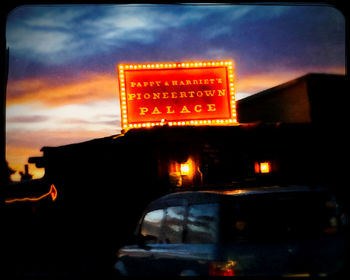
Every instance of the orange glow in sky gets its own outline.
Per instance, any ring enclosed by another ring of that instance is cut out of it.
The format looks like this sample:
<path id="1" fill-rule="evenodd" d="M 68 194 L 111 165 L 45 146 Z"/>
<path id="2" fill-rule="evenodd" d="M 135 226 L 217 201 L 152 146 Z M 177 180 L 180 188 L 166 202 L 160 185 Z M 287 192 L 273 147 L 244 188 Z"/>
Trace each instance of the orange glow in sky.
<path id="1" fill-rule="evenodd" d="M 51 107 L 55 107 L 78 103 L 78 104 L 110 99 L 112 101 L 117 99 L 117 89 L 118 83 L 116 77 L 110 74 L 88 73 L 79 79 L 75 81 L 64 82 L 58 85 L 54 83 L 54 78 L 45 77 L 41 78 L 29 78 L 9 81 L 7 88 L 7 106 L 36 102 L 43 104 L 40 106 Z"/>

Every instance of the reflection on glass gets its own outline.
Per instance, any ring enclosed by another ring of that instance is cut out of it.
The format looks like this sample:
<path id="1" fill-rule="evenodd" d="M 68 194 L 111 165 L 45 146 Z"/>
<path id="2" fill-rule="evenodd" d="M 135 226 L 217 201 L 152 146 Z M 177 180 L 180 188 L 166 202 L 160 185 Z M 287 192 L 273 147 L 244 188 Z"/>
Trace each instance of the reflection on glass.
<path id="1" fill-rule="evenodd" d="M 167 210 L 164 227 L 164 238 L 166 243 L 182 243 L 183 226 L 183 222 L 184 218 L 185 208 L 181 206 L 177 206 L 175 207 L 171 207 L 167 208 Z"/>
<path id="2" fill-rule="evenodd" d="M 212 243 L 216 242 L 217 238 L 218 209 L 218 204 L 199 204 L 197 205 L 190 206 L 189 210 L 187 228 L 186 243 Z"/>
<path id="3" fill-rule="evenodd" d="M 141 235 L 146 236 L 150 236 L 154 237 L 154 238 L 153 242 L 147 242 L 150 243 L 154 243 L 160 240 L 160 233 L 161 223 L 164 216 L 164 210 L 160 209 L 159 210 L 155 210 L 150 212 L 145 215 L 142 225 L 141 231 Z"/>

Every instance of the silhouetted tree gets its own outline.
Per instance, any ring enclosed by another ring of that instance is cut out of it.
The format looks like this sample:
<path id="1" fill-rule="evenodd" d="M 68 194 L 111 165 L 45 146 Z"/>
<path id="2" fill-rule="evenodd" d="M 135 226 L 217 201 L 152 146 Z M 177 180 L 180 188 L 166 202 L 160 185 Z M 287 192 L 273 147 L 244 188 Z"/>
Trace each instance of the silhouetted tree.
<path id="1" fill-rule="evenodd" d="M 0 164 L 1 165 L 3 165 L 0 168 L 0 185 L 4 186 L 11 182 L 11 180 L 10 176 L 16 172 L 15 170 L 11 169 L 8 165 L 7 161 L 2 161 Z"/>

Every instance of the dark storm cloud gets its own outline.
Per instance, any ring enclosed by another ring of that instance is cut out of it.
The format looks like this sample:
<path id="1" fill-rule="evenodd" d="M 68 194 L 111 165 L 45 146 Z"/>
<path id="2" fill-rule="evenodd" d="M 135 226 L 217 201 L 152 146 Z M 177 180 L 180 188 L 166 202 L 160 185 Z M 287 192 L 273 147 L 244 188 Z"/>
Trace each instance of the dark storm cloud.
<path id="1" fill-rule="evenodd" d="M 231 53 L 235 60 L 241 67 L 237 70 L 243 73 L 251 73 L 280 68 L 291 69 L 303 67 L 318 67 L 326 65 L 343 65 L 345 60 L 344 31 L 344 20 L 341 14 L 333 8 L 320 6 L 288 6 L 276 7 L 264 6 L 259 8 L 246 8 L 244 16 L 238 18 L 226 16 L 221 21 L 217 21 L 213 18 L 206 28 L 202 29 L 201 33 L 208 43 L 213 50 L 217 49 L 222 53 Z"/>

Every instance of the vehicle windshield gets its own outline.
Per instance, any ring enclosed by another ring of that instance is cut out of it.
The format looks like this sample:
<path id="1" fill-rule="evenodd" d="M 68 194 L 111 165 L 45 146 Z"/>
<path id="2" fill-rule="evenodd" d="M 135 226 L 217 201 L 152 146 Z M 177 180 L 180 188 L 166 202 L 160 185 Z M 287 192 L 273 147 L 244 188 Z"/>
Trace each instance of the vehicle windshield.
<path id="1" fill-rule="evenodd" d="M 295 239 L 311 238 L 325 234 L 331 234 L 337 232 L 338 228 L 338 221 L 336 215 L 337 204 L 330 196 L 318 193 L 303 193 L 289 194 L 250 195 L 245 197 L 238 197 L 227 200 L 223 205 L 222 212 L 221 232 L 223 241 L 251 240 L 252 239 Z"/>

